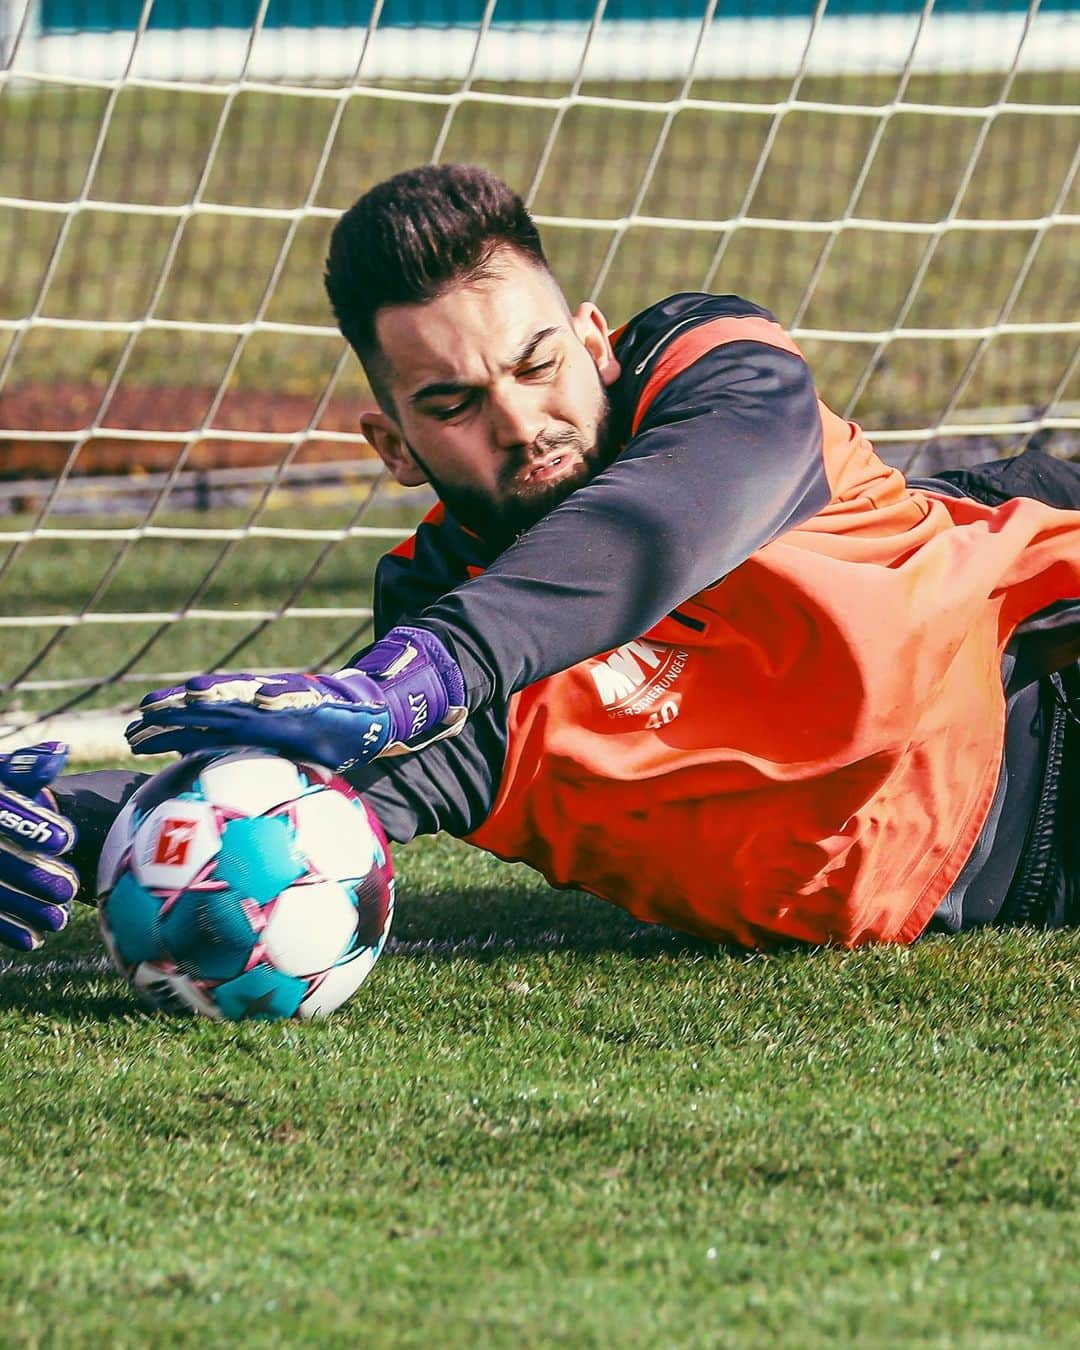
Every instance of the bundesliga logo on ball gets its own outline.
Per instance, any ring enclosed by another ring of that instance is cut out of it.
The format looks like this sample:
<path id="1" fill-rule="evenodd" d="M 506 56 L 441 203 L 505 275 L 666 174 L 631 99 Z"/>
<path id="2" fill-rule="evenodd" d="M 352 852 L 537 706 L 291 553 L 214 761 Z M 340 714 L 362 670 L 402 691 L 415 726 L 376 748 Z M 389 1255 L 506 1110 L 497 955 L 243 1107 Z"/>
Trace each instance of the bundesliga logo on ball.
<path id="1" fill-rule="evenodd" d="M 111 828 L 100 858 L 97 891 L 101 927 L 112 958 L 145 1003 L 157 1009 L 232 1019 L 326 1016 L 351 996 L 369 974 L 385 943 L 393 914 L 394 882 L 385 836 L 369 808 L 349 784 L 326 769 L 257 750 L 240 749 L 191 755 L 147 781 L 133 794 Z"/>

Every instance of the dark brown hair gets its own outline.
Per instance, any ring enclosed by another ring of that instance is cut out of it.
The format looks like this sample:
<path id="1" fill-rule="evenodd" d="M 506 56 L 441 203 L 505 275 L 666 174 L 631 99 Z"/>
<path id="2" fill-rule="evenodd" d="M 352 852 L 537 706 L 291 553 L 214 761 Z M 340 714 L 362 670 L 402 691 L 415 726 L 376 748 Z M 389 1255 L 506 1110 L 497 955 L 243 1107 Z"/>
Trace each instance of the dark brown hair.
<path id="1" fill-rule="evenodd" d="M 484 277 L 493 252 L 507 245 L 547 269 L 539 233 L 522 199 L 490 171 L 472 165 L 426 165 L 400 173 L 372 187 L 339 219 L 331 235 L 324 282 L 339 327 L 365 366 L 373 385 L 381 383 L 375 329 L 376 313 L 386 305 L 427 303 L 455 283 Z"/>

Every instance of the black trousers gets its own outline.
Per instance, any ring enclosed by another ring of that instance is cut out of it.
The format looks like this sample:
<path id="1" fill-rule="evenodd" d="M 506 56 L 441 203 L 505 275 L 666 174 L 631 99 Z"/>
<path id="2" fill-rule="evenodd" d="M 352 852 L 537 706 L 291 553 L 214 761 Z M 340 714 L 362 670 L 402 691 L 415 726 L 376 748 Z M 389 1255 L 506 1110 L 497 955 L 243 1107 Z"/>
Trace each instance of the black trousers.
<path id="1" fill-rule="evenodd" d="M 1075 604 L 1056 606 L 1026 625 L 1010 646 L 1004 673 L 1008 712 L 1004 766 L 989 824 L 971 860 L 931 922 L 930 929 L 953 931 L 989 924 L 1004 926 L 1025 924 L 1052 929 L 1080 922 L 1080 597 Z M 932 479 L 912 480 L 912 485 L 969 496 L 994 506 L 1017 496 L 1031 497 L 1065 509 L 1080 510 L 1080 464 L 1056 459 L 1034 448 L 1011 459 L 941 473 Z"/>
<path id="2" fill-rule="evenodd" d="M 994 922 L 1004 925 L 1033 924 L 1046 929 L 1080 924 L 1080 705 L 1080 667 L 1075 665 L 1044 679 L 1041 690 L 1048 733 L 1042 782 L 1018 868 Z"/>

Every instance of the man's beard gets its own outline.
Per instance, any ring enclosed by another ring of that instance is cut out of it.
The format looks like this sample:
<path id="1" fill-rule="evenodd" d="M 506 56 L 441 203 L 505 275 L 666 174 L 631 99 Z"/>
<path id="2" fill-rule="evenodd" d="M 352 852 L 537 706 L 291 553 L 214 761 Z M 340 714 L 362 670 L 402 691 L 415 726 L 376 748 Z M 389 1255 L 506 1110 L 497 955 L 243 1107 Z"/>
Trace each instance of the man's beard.
<path id="1" fill-rule="evenodd" d="M 411 452 L 441 501 L 458 521 L 486 541 L 502 550 L 574 492 L 588 483 L 615 458 L 618 447 L 610 438 L 610 404 L 606 389 L 600 386 L 601 404 L 594 441 L 590 446 L 576 429 L 569 428 L 539 437 L 531 445 L 506 454 L 498 479 L 500 496 L 494 497 L 483 490 L 461 485 L 449 485 L 439 479 L 410 447 Z M 572 470 L 554 482 L 519 481 L 520 474 L 534 461 L 560 452 L 578 452 L 578 462 Z"/>

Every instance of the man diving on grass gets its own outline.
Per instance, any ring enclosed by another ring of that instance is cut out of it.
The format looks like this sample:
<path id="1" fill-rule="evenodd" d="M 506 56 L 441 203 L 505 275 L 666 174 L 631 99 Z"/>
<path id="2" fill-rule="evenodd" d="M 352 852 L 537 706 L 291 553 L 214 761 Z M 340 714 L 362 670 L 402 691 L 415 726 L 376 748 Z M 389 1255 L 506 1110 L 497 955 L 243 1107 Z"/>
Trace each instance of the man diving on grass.
<path id="1" fill-rule="evenodd" d="M 250 744 L 339 769 L 361 790 L 393 841 L 441 831 L 537 869 L 554 885 L 584 889 L 648 921 L 734 945 L 909 943 L 931 928 L 952 931 L 990 923 L 1064 926 L 1080 916 L 1080 677 L 1080 469 L 1034 452 L 984 468 L 911 483 L 877 456 L 861 430 L 821 402 L 803 354 L 766 309 L 732 294 L 681 293 L 662 299 L 614 331 L 593 303 L 570 309 L 546 261 L 538 231 L 518 195 L 482 168 L 424 165 L 371 188 L 335 226 L 325 280 L 337 322 L 364 367 L 378 405 L 362 417 L 368 439 L 398 484 L 432 486 L 440 499 L 411 537 L 382 558 L 375 575 L 375 641 L 339 671 L 310 674 L 213 673 L 146 696 L 127 734 L 135 755 Z M 49 745 L 8 757 L 0 769 L 0 937 L 25 949 L 62 924 L 80 885 L 91 899 L 96 852 L 111 820 L 143 776 L 126 770 L 58 777 L 62 753 Z"/>

